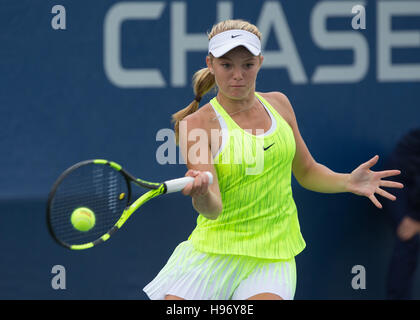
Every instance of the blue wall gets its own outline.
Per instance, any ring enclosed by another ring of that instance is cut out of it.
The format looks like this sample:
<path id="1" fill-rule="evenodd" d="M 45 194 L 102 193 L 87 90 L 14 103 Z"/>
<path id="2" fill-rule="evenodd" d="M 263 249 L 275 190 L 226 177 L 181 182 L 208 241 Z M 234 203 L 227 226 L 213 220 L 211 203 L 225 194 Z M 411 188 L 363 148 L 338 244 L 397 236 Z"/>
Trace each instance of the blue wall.
<path id="1" fill-rule="evenodd" d="M 420 125 L 420 45 L 410 45 L 410 33 L 420 34 L 420 1 L 317 2 L 313 1 L 130 1 L 117 7 L 115 1 L 7 1 L 0 2 L 0 167 L 0 213 L 3 219 L 0 225 L 0 298 L 146 299 L 141 289 L 159 271 L 176 245 L 187 237 L 193 228 L 197 214 L 192 209 L 190 199 L 178 194 L 148 204 L 107 243 L 85 252 L 70 252 L 57 246 L 48 235 L 45 223 L 45 201 L 52 183 L 63 170 L 74 163 L 88 158 L 107 158 L 122 164 L 127 170 L 145 179 L 160 180 L 185 175 L 184 164 L 159 164 L 155 152 L 163 142 L 156 139 L 158 130 L 171 127 L 170 115 L 187 105 L 193 98 L 190 80 L 194 72 L 204 66 L 206 33 L 217 19 L 231 16 L 248 20 L 266 30 L 264 47 L 265 63 L 257 82 L 257 91 L 283 91 L 293 104 L 303 138 L 317 161 L 338 172 L 349 172 L 376 154 L 381 157 L 374 170 L 383 169 L 387 157 L 400 137 L 410 129 Z M 306 191 L 293 180 L 294 194 L 307 247 L 297 258 L 298 278 L 296 299 L 380 299 L 385 297 L 385 278 L 394 240 L 388 217 L 364 198 L 347 194 L 324 195 Z M 351 7 L 360 2 L 366 7 L 366 29 L 353 31 Z M 366 290 L 353 290 L 351 285 L 353 265 L 363 265 L 366 269 Z M 64 265 L 67 274 L 66 290 L 52 290 L 53 265 Z M 67 29 L 54 29 L 51 22 L 58 13 L 50 12 L 57 3 L 65 7 Z M 151 69 L 161 78 L 138 75 L 130 85 L 129 72 Z M 403 43 L 401 49 L 388 46 L 394 31 L 406 32 L 398 36 Z M 119 13 L 136 12 L 144 18 L 123 18 L 119 29 L 115 21 Z M 319 67 L 334 66 L 333 74 L 318 81 Z M 389 18 L 396 8 L 402 8 L 411 13 Z M 418 275 L 415 284 L 415 297 L 420 298 Z M 334 9 L 336 13 L 322 21 L 323 14 Z M 112 30 L 118 30 L 119 41 L 112 38 Z M 120 53 L 120 59 L 114 59 L 113 52 Z M 333 39 L 335 32 L 341 32 L 337 39 Z M 387 22 L 391 22 L 391 30 L 387 30 Z M 210 93 L 203 101 L 211 99 Z"/>

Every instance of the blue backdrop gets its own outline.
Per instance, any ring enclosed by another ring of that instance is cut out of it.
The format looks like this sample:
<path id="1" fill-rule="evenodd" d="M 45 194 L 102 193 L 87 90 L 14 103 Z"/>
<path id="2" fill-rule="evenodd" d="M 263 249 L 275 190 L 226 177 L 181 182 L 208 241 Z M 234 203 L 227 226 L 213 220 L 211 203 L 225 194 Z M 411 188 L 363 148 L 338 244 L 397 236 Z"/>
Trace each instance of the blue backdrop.
<path id="1" fill-rule="evenodd" d="M 105 158 L 118 162 L 135 175 L 151 180 L 162 180 L 185 175 L 186 166 L 178 163 L 160 164 L 155 153 L 162 144 L 156 137 L 159 130 L 171 127 L 170 115 L 192 101 L 191 78 L 194 72 L 205 65 L 206 33 L 216 21 L 230 17 L 246 19 L 258 25 L 264 36 L 263 53 L 266 59 L 257 82 L 257 91 L 283 91 L 293 104 L 302 135 L 315 160 L 338 172 L 349 172 L 376 154 L 381 156 L 374 170 L 385 169 L 384 163 L 399 138 L 410 129 L 420 125 L 419 101 L 420 97 L 420 1 L 178 1 L 44 1 L 5 0 L 0 3 L 0 182 L 0 253 L 0 299 L 146 299 L 142 289 L 158 272 L 178 243 L 187 238 L 194 226 L 197 215 L 192 208 L 190 199 L 173 193 L 158 201 L 148 203 L 107 243 L 85 252 L 70 252 L 56 245 L 48 235 L 45 223 L 45 204 L 50 187 L 61 172 L 73 163 L 90 158 Z M 348 194 L 320 194 L 305 190 L 293 180 L 294 195 L 307 248 L 297 258 L 298 279 L 296 299 L 381 299 L 385 297 L 386 272 L 393 245 L 393 236 L 388 217 L 372 205 L 368 199 Z M 54 265 L 63 265 L 66 271 L 66 290 L 54 290 L 51 285 Z M 363 265 L 366 271 L 366 289 L 353 290 L 351 269 L 356 265 Z M 420 298 L 420 279 L 416 276 L 414 296 Z M 363 5 L 363 9 L 352 13 L 354 5 Z M 203 101 L 211 99 L 211 93 Z"/>

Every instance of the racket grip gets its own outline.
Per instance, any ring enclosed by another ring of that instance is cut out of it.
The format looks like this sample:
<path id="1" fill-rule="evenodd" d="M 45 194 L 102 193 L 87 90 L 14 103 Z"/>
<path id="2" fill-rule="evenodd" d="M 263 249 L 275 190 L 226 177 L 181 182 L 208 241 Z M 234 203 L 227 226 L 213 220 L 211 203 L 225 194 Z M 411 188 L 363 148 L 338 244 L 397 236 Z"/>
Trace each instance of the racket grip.
<path id="1" fill-rule="evenodd" d="M 166 193 L 170 193 L 177 192 L 181 191 L 184 187 L 193 181 L 194 181 L 194 177 L 182 177 L 184 178 L 179 178 L 171 180 L 165 181 L 164 183 L 166 186 Z M 204 172 L 208 175 L 209 179 L 209 184 L 213 184 L 213 176 L 209 171 Z"/>

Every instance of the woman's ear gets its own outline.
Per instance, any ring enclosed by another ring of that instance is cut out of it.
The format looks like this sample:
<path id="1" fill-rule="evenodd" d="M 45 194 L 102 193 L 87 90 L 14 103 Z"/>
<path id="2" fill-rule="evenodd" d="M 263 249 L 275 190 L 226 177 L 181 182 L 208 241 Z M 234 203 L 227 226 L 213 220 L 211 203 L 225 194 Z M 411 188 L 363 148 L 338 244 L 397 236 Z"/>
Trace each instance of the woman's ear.
<path id="1" fill-rule="evenodd" d="M 209 55 L 208 57 L 207 55 L 206 59 L 206 63 L 208 68 L 210 72 L 210 73 L 214 75 L 214 73 L 212 65 L 212 60 Z"/>
<path id="2" fill-rule="evenodd" d="M 260 55 L 259 58 L 260 63 L 260 67 L 261 67 L 264 59 L 264 56 Z"/>

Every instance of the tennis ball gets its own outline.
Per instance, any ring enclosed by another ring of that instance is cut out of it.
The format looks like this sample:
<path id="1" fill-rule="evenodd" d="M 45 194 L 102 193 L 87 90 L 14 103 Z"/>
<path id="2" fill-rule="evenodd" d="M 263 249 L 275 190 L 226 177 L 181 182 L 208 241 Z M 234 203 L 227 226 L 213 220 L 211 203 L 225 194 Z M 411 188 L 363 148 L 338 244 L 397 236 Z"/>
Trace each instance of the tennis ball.
<path id="1" fill-rule="evenodd" d="M 71 222 L 74 228 L 80 231 L 85 232 L 86 232 L 93 228 L 95 224 L 95 215 L 93 211 L 86 207 L 81 207 L 74 210 L 71 215 Z"/>

